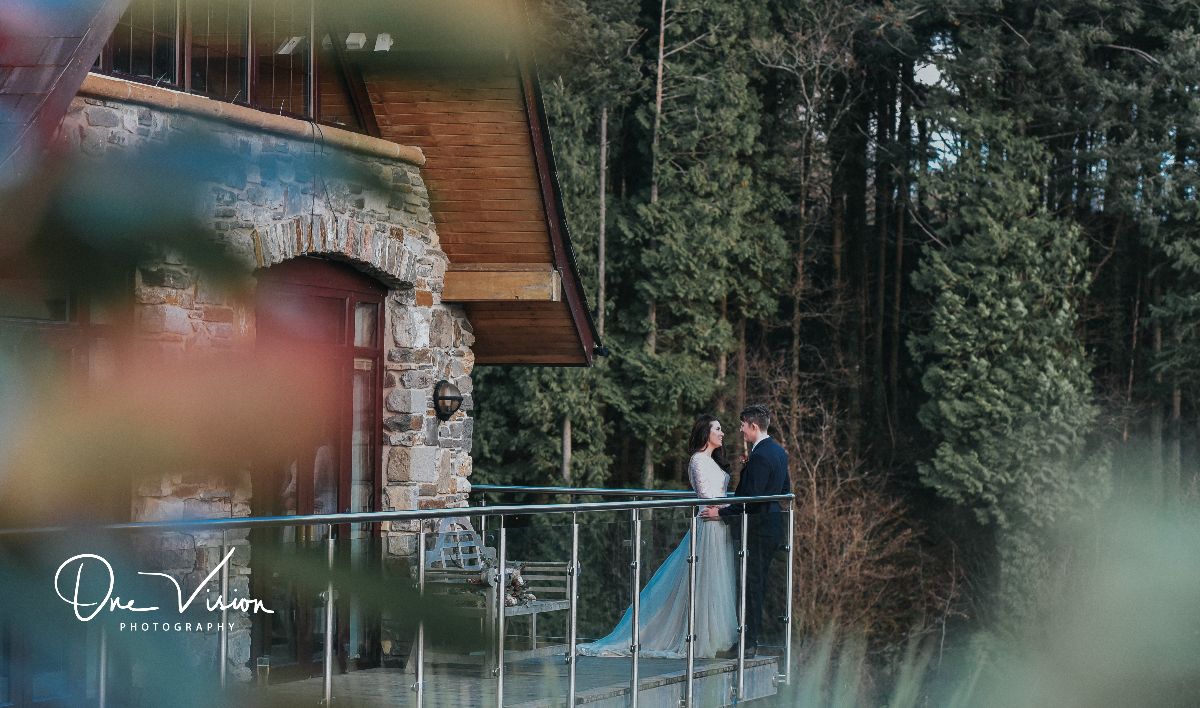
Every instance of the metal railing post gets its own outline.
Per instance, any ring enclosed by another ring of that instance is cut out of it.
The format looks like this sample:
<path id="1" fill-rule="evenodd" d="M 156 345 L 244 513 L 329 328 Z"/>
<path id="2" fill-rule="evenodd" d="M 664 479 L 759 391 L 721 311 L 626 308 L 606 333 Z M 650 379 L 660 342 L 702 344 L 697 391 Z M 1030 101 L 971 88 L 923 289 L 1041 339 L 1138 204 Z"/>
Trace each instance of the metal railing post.
<path id="1" fill-rule="evenodd" d="M 576 651 L 577 637 L 578 597 L 579 559 L 578 554 L 579 526 L 577 513 L 572 513 L 571 554 L 568 571 L 569 587 L 569 618 L 567 660 L 568 664 L 568 697 L 567 706 L 574 707 L 576 698 L 576 688 L 577 656 Z"/>
<path id="2" fill-rule="evenodd" d="M 794 544 L 794 500 L 789 501 L 787 537 L 785 548 L 787 553 L 786 575 L 786 593 L 787 603 L 784 616 L 785 624 L 784 668 L 783 683 L 790 685 L 792 641 L 792 618 L 794 610 L 793 598 Z"/>
<path id="3" fill-rule="evenodd" d="M 417 640 L 415 650 L 415 681 L 413 688 L 416 692 L 416 706 L 423 706 L 424 670 L 423 664 L 424 656 L 425 627 L 422 614 L 422 619 L 418 621 Z M 424 612 L 425 602 L 426 531 L 425 522 L 421 521 L 418 535 L 417 572 L 418 595 L 421 602 L 422 613 Z"/>
<path id="4" fill-rule="evenodd" d="M 497 708 L 503 708 L 504 692 L 504 658 L 506 629 L 505 624 L 505 608 L 507 577 L 506 570 L 506 534 L 505 517 L 500 515 L 498 533 L 498 569 L 499 573 L 497 591 L 497 651 L 496 656 L 497 664 L 494 671 L 497 677 Z"/>
<path id="5" fill-rule="evenodd" d="M 480 537 L 486 544 L 486 538 L 489 516 L 485 514 L 480 517 Z M 481 495 L 478 507 L 487 507 L 486 495 Z"/>
<path id="6" fill-rule="evenodd" d="M 743 503 L 741 513 L 741 537 L 739 555 L 740 563 L 739 586 L 739 626 L 737 660 L 736 689 L 736 701 L 741 702 L 744 691 L 745 650 L 747 627 L 746 602 L 748 544 L 749 533 L 747 507 Z"/>
<path id="7" fill-rule="evenodd" d="M 98 708 L 107 708 L 107 683 L 108 667 L 107 644 L 107 633 L 103 624 L 101 624 L 100 633 L 99 663 L 98 670 L 98 697 L 97 701 Z"/>
<path id="8" fill-rule="evenodd" d="M 325 611 L 323 673 L 323 705 L 330 706 L 332 702 L 332 690 L 333 656 L 335 647 L 334 628 L 334 589 L 332 575 L 335 563 L 335 552 L 334 525 L 329 523 L 327 531 L 327 565 L 330 575 L 325 592 Z"/>
<path id="9" fill-rule="evenodd" d="M 224 690 L 227 686 L 228 632 L 229 574 L 229 563 L 225 563 L 222 567 L 220 582 L 222 603 L 221 608 L 221 620 L 219 632 L 219 660 L 220 664 L 219 673 L 221 690 Z M 228 553 L 226 532 L 222 530 L 222 546 L 221 553 L 223 558 Z"/>
<path id="10" fill-rule="evenodd" d="M 691 708 L 694 704 L 694 666 L 696 637 L 695 615 L 696 576 L 698 559 L 697 554 L 697 539 L 698 525 L 695 507 L 691 512 L 688 557 L 688 584 L 687 629 L 686 648 L 687 646 L 686 667 L 687 674 L 686 678 L 685 695 L 683 703 L 686 708 Z"/>
<path id="11" fill-rule="evenodd" d="M 631 632 L 631 708 L 637 708 L 638 703 L 640 637 L 640 606 L 641 522 L 639 509 L 632 509 L 632 542 L 633 560 L 631 564 L 632 613 Z"/>

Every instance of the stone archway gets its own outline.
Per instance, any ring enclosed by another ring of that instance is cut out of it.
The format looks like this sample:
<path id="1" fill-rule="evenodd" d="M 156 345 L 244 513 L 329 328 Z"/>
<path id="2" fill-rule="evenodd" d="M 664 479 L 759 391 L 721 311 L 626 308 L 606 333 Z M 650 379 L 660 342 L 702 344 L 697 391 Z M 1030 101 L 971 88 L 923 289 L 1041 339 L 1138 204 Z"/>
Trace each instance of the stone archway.
<path id="1" fill-rule="evenodd" d="M 405 236 L 403 229 L 395 226 L 384 228 L 380 225 L 361 221 L 348 216 L 325 215 L 299 216 L 249 231 L 255 267 L 264 268 L 294 258 L 307 255 L 322 256 L 346 261 L 395 289 L 413 288 L 417 281 L 419 258 L 432 250 L 422 240 Z M 436 252 L 443 264 L 440 270 L 444 274 L 444 255 Z"/>

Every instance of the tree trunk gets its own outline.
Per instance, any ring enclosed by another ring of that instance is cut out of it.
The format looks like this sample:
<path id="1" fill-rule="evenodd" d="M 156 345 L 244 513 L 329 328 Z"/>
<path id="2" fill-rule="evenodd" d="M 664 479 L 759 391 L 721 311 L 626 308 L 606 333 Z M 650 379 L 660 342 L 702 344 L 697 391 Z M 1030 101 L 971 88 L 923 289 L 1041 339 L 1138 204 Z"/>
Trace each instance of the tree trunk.
<path id="1" fill-rule="evenodd" d="M 716 365 L 717 371 L 717 397 L 715 405 L 717 414 L 722 414 L 726 411 L 728 395 L 726 384 L 728 361 L 728 352 L 722 347 L 718 353 Z M 728 322 L 728 295 L 723 293 L 721 303 L 721 319 L 723 323 Z"/>
<path id="2" fill-rule="evenodd" d="M 889 364 L 890 400 L 890 426 L 899 425 L 899 355 L 901 343 L 900 328 L 902 308 L 904 240 L 909 201 L 909 176 L 911 165 L 910 137 L 912 130 L 910 115 L 910 90 L 913 70 L 911 62 L 904 62 L 900 90 L 900 115 L 898 135 L 901 154 L 900 182 L 895 207 L 895 239 L 893 273 L 893 294 Z"/>
<path id="3" fill-rule="evenodd" d="M 651 156 L 652 167 L 651 178 L 651 191 L 650 200 L 652 204 L 656 203 L 658 198 L 658 164 L 659 136 L 661 124 L 663 96 L 664 53 L 665 33 L 665 20 L 667 0 L 661 0 L 655 87 L 655 107 L 652 133 Z"/>
<path id="4" fill-rule="evenodd" d="M 843 194 L 834 199 L 832 219 L 832 241 L 831 248 L 834 273 L 834 302 L 832 310 L 833 328 L 832 336 L 834 365 L 839 379 L 834 388 L 833 402 L 832 407 L 835 412 L 839 410 L 843 382 L 840 380 L 847 374 L 846 347 L 846 339 L 843 326 L 845 294 L 843 253 L 845 246 L 845 199 Z M 834 420 L 841 419 L 841 415 L 834 415 Z"/>
<path id="5" fill-rule="evenodd" d="M 847 259 L 850 299 L 846 304 L 849 323 L 847 327 L 850 344 L 846 347 L 847 359 L 846 373 L 847 399 L 847 448 L 856 456 L 861 456 L 863 452 L 862 436 L 864 413 L 864 384 L 866 360 L 866 330 L 868 311 L 868 295 L 867 280 L 869 273 L 867 258 L 867 226 L 864 215 L 853 219 L 856 228 L 847 228 L 847 239 L 850 240 Z M 851 221 L 852 208 L 847 210 L 847 222 Z M 865 198 L 865 188 L 861 196 Z"/>
<path id="6" fill-rule="evenodd" d="M 800 200 L 798 207 L 797 241 L 794 256 L 794 280 L 792 285 L 791 358 L 789 370 L 789 407 L 788 436 L 797 441 L 800 428 L 801 406 L 800 380 L 801 376 L 801 339 L 803 319 L 802 305 L 806 283 L 807 216 L 805 187 L 802 186 Z M 802 176 L 802 185 L 807 181 Z"/>
<path id="7" fill-rule="evenodd" d="M 643 489 L 654 489 L 654 472 L 653 449 L 653 442 L 648 439 L 644 448 L 642 486 Z"/>
<path id="8" fill-rule="evenodd" d="M 1164 418 L 1162 402 L 1159 398 L 1163 381 L 1162 372 L 1154 374 L 1155 389 L 1151 395 L 1150 441 L 1150 463 L 1151 475 L 1149 491 L 1152 503 L 1159 504 L 1164 500 L 1164 445 Z M 1157 360 L 1162 350 L 1162 327 L 1159 321 L 1155 320 L 1152 326 L 1152 348 L 1153 360 Z M 1152 288 L 1152 298 L 1154 303 L 1161 303 L 1161 285 L 1156 281 Z"/>
<path id="9" fill-rule="evenodd" d="M 572 427 L 570 414 L 563 416 L 561 433 L 562 449 L 561 476 L 565 486 L 571 486 Z"/>
<path id="10" fill-rule="evenodd" d="M 1182 391 L 1177 381 L 1172 388 L 1171 405 L 1171 412 L 1168 424 L 1168 439 L 1165 475 L 1165 501 L 1167 505 L 1172 507 L 1176 505 L 1179 499 L 1181 492 L 1182 458 Z"/>
<path id="11" fill-rule="evenodd" d="M 607 167 L 607 135 L 608 109 L 606 105 L 602 107 L 600 123 L 599 190 L 598 263 L 598 278 L 597 329 L 598 337 L 603 341 L 605 325 L 606 279 L 606 197 Z"/>
<path id="12" fill-rule="evenodd" d="M 891 448 L 895 449 L 895 435 L 887 419 L 887 392 L 884 371 L 884 334 L 887 290 L 886 283 L 888 252 L 888 226 L 891 219 L 893 199 L 891 174 L 895 109 L 894 97 L 891 93 L 895 82 L 885 81 L 879 89 L 880 100 L 876 116 L 877 134 L 875 177 L 876 201 L 876 210 L 875 214 L 877 247 L 876 259 L 874 328 L 871 345 L 872 381 L 873 400 L 871 413 L 868 419 L 872 421 L 876 430 L 888 429 Z"/>
<path id="13" fill-rule="evenodd" d="M 747 352 L 746 319 L 744 314 L 739 317 L 737 328 L 738 347 L 736 357 L 736 391 L 735 406 L 738 416 L 747 404 Z M 744 440 L 739 434 L 737 444 L 739 457 L 745 454 Z"/>
<path id="14" fill-rule="evenodd" d="M 658 164 L 659 136 L 662 117 L 665 28 L 665 20 L 667 0 L 661 0 L 655 87 L 655 106 L 652 133 L 651 156 L 651 181 L 650 204 L 655 205 L 658 200 Z M 654 478 L 653 441 L 647 439 L 643 463 L 643 488 L 652 488 Z M 648 306 L 648 321 L 649 327 L 646 337 L 646 347 L 649 354 L 653 355 L 656 351 L 656 302 L 652 297 Z"/>
<path id="15" fill-rule="evenodd" d="M 867 373 L 864 369 L 868 362 L 866 351 L 867 327 L 869 315 L 869 295 L 868 284 L 871 272 L 869 257 L 869 227 L 866 221 L 867 207 L 868 169 L 867 155 L 871 108 L 866 98 L 858 98 L 851 110 L 852 119 L 845 122 L 845 147 L 847 151 L 841 163 L 843 173 L 840 182 L 845 197 L 843 217 L 847 242 L 846 274 L 850 282 L 853 302 L 843 301 L 850 313 L 851 325 L 846 328 L 852 344 L 845 349 L 848 357 L 846 372 L 847 394 L 847 447 L 856 457 L 863 454 L 864 382 Z"/>
<path id="16" fill-rule="evenodd" d="M 1140 271 L 1135 286 L 1133 311 L 1131 317 L 1130 340 L 1125 397 L 1125 413 L 1122 417 L 1124 421 L 1122 433 L 1122 443 L 1128 443 L 1130 437 L 1129 424 L 1129 413 L 1132 409 L 1132 403 L 1136 365 L 1136 356 L 1140 330 L 1141 283 L 1142 283 Z"/>
<path id="17" fill-rule="evenodd" d="M 656 339 L 657 313 L 655 300 L 651 299 L 648 305 L 648 311 L 647 318 L 649 327 L 646 336 L 645 344 L 647 353 L 653 356 L 656 352 Z M 654 472 L 653 439 L 646 439 L 643 463 L 643 488 L 653 488 Z"/>

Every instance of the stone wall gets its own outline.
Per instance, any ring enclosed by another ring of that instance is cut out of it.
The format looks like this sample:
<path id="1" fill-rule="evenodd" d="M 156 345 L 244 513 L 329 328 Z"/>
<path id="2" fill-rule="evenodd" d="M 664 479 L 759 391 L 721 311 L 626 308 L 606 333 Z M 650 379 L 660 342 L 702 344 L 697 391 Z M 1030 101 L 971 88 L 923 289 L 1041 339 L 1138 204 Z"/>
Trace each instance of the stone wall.
<path id="1" fill-rule="evenodd" d="M 263 268 L 298 256 L 312 255 L 345 261 L 387 285 L 385 360 L 383 457 L 377 463 L 385 487 L 379 510 L 430 508 L 464 505 L 470 488 L 472 331 L 461 307 L 442 304 L 440 298 L 447 260 L 439 244 L 419 166 L 393 158 L 359 152 L 343 153 L 355 168 L 376 178 L 368 183 L 318 174 L 310 155 L 334 150 L 319 140 L 302 140 L 159 107 L 179 104 L 175 94 L 162 90 L 174 103 L 135 102 L 87 95 L 76 98 L 61 127 L 60 142 L 87 155 L 103 155 L 164 141 L 183 132 L 216 141 L 245 159 L 245 168 L 229 172 L 222 180 L 204 184 L 203 198 L 193 209 L 212 228 L 215 239 L 251 269 Z M 233 299 L 199 277 L 195 269 L 177 255 L 168 253 L 138 266 L 134 274 L 135 318 L 140 338 L 166 350 L 205 351 L 254 347 L 253 306 Z M 242 473 L 233 485 L 203 474 L 166 472 L 161 480 L 141 484 L 133 493 L 134 520 L 247 516 L 253 491 L 252 474 Z M 202 577 L 220 557 L 220 534 L 175 534 L 153 553 L 179 578 Z M 465 395 L 463 407 L 449 422 L 439 422 L 432 411 L 432 385 L 441 378 L 452 380 Z M 231 667 L 242 679 L 249 679 L 249 617 L 242 616 L 230 644 Z M 385 552 L 393 557 L 414 552 L 416 525 L 398 523 L 385 530 Z M 246 594 L 250 553 L 238 553 L 234 560 L 234 585 Z M 248 544 L 243 533 L 226 535 L 226 541 Z M 139 96 L 157 95 L 141 86 Z"/>

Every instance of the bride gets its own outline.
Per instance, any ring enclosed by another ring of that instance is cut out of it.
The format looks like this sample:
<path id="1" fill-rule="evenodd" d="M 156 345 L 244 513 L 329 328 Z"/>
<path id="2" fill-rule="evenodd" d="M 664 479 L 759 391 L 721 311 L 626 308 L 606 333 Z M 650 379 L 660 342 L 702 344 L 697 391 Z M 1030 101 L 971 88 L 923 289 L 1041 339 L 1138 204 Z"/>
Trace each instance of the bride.
<path id="1" fill-rule="evenodd" d="M 711 658 L 737 641 L 737 627 L 735 557 L 729 528 L 725 523 L 700 521 L 697 525 L 697 554 L 695 610 L 696 658 Z M 687 632 L 689 531 L 640 593 L 639 639 L 641 648 L 640 655 L 649 658 L 685 658 L 687 650 L 686 639 Z M 698 497 L 717 498 L 726 496 L 729 480 L 722 444 L 724 435 L 719 421 L 707 413 L 698 418 L 689 439 L 689 478 Z M 579 645 L 578 654 L 590 656 L 630 656 L 631 608 L 627 608 L 620 622 L 607 636 L 592 643 Z"/>

